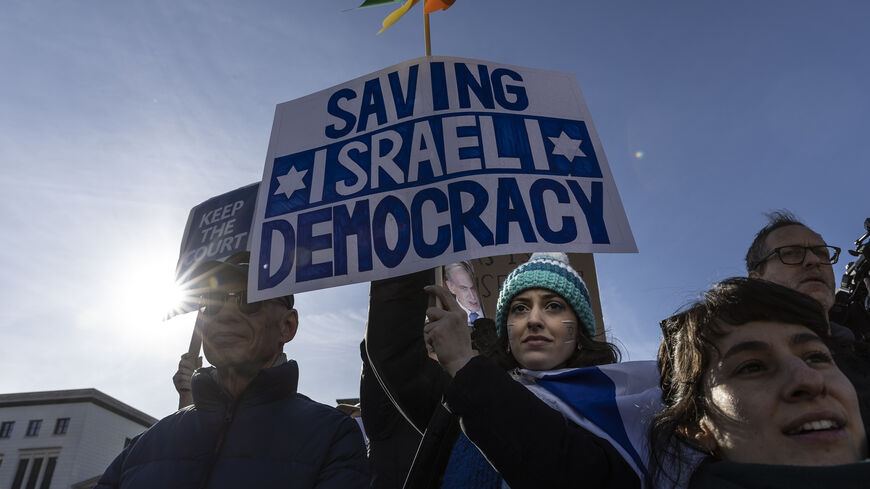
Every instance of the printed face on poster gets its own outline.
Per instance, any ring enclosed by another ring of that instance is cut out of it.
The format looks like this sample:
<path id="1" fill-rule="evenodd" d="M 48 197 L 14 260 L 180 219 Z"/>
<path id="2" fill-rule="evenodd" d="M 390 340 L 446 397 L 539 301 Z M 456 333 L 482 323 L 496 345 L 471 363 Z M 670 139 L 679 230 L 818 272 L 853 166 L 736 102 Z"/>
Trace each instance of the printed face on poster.
<path id="1" fill-rule="evenodd" d="M 464 310 L 468 317 L 468 322 L 470 326 L 477 318 L 486 317 L 478 288 L 479 282 L 473 264 L 467 260 L 448 264 L 441 267 L 442 279 L 443 284 L 455 298 L 460 307 Z"/>
<path id="2" fill-rule="evenodd" d="M 248 290 L 252 301 L 305 291 L 378 279 L 487 256 L 540 251 L 593 252 L 636 252 L 636 247 L 613 178 L 574 75 L 459 58 L 433 57 L 411 60 L 277 107 L 252 230 L 252 264 Z"/>

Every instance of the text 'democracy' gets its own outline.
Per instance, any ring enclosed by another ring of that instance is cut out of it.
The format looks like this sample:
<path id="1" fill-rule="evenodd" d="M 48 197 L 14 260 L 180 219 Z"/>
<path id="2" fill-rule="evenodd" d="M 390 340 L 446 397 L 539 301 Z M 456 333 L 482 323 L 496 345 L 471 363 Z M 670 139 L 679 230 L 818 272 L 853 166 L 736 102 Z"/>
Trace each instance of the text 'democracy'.
<path id="1" fill-rule="evenodd" d="M 413 60 L 316 94 L 278 106 L 255 217 L 250 284 L 254 300 L 416 271 L 448 262 L 506 253 L 559 250 L 577 252 L 633 252 L 636 248 L 613 180 L 578 87 L 570 75 L 453 58 Z"/>

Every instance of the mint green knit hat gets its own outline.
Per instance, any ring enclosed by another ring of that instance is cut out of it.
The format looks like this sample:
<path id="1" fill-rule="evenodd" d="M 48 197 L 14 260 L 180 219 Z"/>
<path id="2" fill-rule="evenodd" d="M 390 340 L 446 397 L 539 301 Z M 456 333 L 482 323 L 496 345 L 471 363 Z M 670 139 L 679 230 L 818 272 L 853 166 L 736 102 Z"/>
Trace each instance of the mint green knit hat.
<path id="1" fill-rule="evenodd" d="M 579 274 L 572 268 L 565 253 L 534 253 L 528 261 L 518 266 L 514 271 L 509 274 L 502 287 L 498 299 L 496 313 L 496 326 L 499 337 L 505 332 L 510 302 L 518 294 L 528 289 L 541 288 L 555 292 L 565 299 L 572 308 L 584 326 L 589 337 L 593 338 L 595 334 L 595 320 L 590 306 L 591 302 L 586 286 Z"/>

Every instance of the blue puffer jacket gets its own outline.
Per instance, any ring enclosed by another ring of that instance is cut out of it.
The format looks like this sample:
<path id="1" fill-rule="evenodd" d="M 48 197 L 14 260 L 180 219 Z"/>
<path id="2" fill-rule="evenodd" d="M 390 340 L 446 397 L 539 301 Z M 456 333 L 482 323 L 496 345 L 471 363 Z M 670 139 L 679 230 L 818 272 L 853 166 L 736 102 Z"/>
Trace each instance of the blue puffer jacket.
<path id="1" fill-rule="evenodd" d="M 213 374 L 213 368 L 199 369 L 192 379 L 194 404 L 163 419 L 133 440 L 111 464 L 98 483 L 96 489 L 208 488 L 212 489 L 271 488 L 307 488 L 328 489 L 367 488 L 370 483 L 363 439 L 356 423 L 338 410 L 313 401 L 297 392 L 298 368 L 294 360 L 279 366 L 262 370 L 235 402 L 223 393 Z"/>

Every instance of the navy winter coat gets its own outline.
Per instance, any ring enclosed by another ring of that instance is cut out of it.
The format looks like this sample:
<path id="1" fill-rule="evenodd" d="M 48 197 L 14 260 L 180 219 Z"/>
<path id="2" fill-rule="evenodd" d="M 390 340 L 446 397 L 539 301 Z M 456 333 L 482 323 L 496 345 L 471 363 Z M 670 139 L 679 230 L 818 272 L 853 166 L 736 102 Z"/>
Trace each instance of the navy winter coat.
<path id="1" fill-rule="evenodd" d="M 298 368 L 294 360 L 282 365 L 262 370 L 235 402 L 224 394 L 210 368 L 198 370 L 192 380 L 194 404 L 165 418 L 137 437 L 113 462 L 102 476 L 95 489 L 208 488 L 212 489 L 267 488 L 367 489 L 370 482 L 361 431 L 353 420 L 335 409 L 313 401 L 297 392 Z"/>

